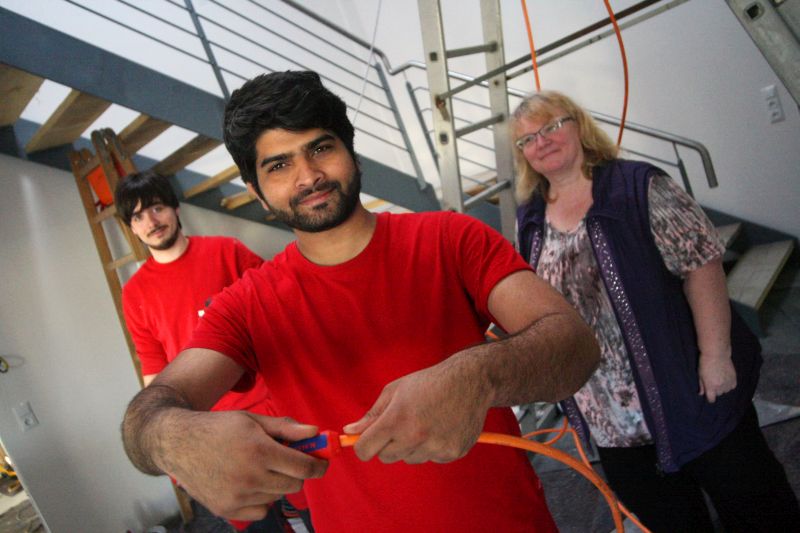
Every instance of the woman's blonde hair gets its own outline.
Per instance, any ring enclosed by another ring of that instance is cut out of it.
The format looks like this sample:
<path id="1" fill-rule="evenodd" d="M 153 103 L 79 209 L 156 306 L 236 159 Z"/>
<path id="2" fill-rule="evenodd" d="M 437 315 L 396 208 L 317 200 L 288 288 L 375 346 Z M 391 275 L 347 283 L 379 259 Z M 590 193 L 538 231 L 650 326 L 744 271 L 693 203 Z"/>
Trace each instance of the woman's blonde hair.
<path id="1" fill-rule="evenodd" d="M 535 120 L 544 123 L 566 115 L 575 119 L 584 156 L 583 171 L 585 176 L 591 179 L 593 167 L 604 161 L 615 159 L 618 153 L 618 148 L 608 135 L 601 129 L 591 115 L 567 96 L 556 91 L 546 90 L 526 96 L 512 113 L 510 125 L 513 136 L 521 119 Z M 534 170 L 525 158 L 521 150 L 514 147 L 514 157 L 517 174 L 516 189 L 516 198 L 519 203 L 527 202 L 537 190 L 547 201 L 548 197 L 549 184 L 544 176 Z"/>

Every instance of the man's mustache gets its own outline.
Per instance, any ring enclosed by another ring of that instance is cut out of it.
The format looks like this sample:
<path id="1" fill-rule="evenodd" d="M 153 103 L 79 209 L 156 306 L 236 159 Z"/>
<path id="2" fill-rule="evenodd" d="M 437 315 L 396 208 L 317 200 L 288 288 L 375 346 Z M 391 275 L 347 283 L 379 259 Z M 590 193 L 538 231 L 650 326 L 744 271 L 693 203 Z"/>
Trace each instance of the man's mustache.
<path id="1" fill-rule="evenodd" d="M 150 232 L 149 231 L 148 236 L 151 236 L 159 231 L 168 227 L 164 225 L 162 225 L 155 228 Z"/>
<path id="2" fill-rule="evenodd" d="M 325 181 L 327 182 L 320 183 L 309 189 L 305 189 L 292 198 L 289 204 L 293 207 L 296 207 L 307 197 L 313 194 L 323 192 L 328 192 L 334 190 L 341 192 L 341 186 L 338 182 L 330 181 Z"/>

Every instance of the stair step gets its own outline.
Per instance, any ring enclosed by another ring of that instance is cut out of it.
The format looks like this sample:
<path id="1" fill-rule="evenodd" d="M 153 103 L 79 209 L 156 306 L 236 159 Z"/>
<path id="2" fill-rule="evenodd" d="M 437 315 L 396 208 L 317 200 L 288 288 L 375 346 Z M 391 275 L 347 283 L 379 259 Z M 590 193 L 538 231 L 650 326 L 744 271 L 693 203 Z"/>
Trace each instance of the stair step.
<path id="1" fill-rule="evenodd" d="M 724 244 L 726 249 L 729 248 L 741 231 L 742 229 L 742 224 L 737 222 L 732 224 L 723 225 L 716 228 Z"/>
<path id="2" fill-rule="evenodd" d="M 794 245 L 793 240 L 786 240 L 752 247 L 742 255 L 728 276 L 727 285 L 731 299 L 754 310 L 758 310 L 790 255 Z"/>
<path id="3" fill-rule="evenodd" d="M 84 131 L 102 115 L 112 103 L 107 101 L 73 89 L 62 102 L 56 110 L 34 134 L 25 147 L 26 153 L 32 153 L 57 146 L 72 143 L 79 138 Z"/>
<path id="4" fill-rule="evenodd" d="M 0 127 L 12 124 L 18 120 L 25 108 L 37 93 L 44 80 L 39 77 L 0 63 L 0 101 L 4 102 L 0 110 Z"/>
<path id="5" fill-rule="evenodd" d="M 153 167 L 154 171 L 166 176 L 174 175 L 178 171 L 183 169 L 188 165 L 210 152 L 223 143 L 219 140 L 210 138 L 203 135 L 198 135 Z"/>

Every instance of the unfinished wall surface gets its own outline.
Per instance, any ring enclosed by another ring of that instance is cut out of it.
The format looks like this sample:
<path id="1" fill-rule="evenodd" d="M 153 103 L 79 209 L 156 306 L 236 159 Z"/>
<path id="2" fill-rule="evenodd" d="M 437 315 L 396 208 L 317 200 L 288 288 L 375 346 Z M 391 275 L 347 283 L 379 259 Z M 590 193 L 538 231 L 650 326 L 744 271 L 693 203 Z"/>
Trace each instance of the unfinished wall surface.
<path id="1" fill-rule="evenodd" d="M 8 373 L 0 376 L 0 439 L 14 462 L 22 483 L 51 532 L 56 533 L 74 531 L 140 531 L 178 510 L 167 478 L 151 478 L 136 471 L 124 455 L 118 428 L 127 402 L 139 388 L 79 197 L 71 174 L 0 155 L 0 181 L 3 191 L 0 200 L 0 270 L 3 274 L 0 285 L 0 351 L 12 365 Z M 29 402 L 40 424 L 23 432 L 12 410 L 23 402 Z"/>

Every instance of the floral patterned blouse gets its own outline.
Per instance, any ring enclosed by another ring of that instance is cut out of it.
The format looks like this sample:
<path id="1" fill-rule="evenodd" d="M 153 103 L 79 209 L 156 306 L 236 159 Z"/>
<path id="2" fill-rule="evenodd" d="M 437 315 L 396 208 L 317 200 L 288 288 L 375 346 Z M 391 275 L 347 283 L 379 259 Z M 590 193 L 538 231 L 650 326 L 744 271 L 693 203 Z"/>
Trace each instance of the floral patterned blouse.
<path id="1" fill-rule="evenodd" d="M 594 332 L 601 349 L 601 361 L 598 369 L 574 397 L 597 445 L 603 447 L 631 447 L 653 442 L 646 425 L 623 338 L 594 256 L 584 219 L 573 230 L 566 232 L 558 231 L 546 220 L 543 245 L 536 273 L 558 290 L 578 311 Z M 648 193 L 651 232 L 666 266 L 673 274 L 681 277 L 723 254 L 724 247 L 715 228 L 694 200 L 683 191 L 668 175 L 656 175 L 651 181 Z"/>

